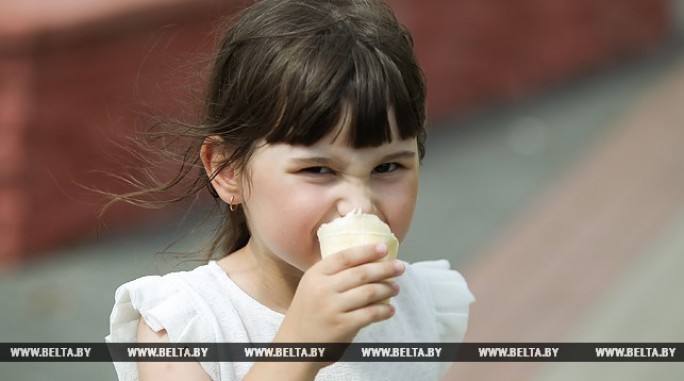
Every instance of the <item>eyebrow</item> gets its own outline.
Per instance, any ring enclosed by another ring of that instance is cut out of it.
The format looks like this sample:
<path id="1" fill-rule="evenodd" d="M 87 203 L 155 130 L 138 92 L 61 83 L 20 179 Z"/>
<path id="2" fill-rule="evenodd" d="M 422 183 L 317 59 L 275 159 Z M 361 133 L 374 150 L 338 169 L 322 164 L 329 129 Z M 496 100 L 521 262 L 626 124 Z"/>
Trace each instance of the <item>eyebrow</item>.
<path id="1" fill-rule="evenodd" d="M 315 156 L 317 157 L 308 157 L 294 158 L 293 161 L 296 165 L 315 166 L 329 166 L 332 160 L 326 157 L 321 157 Z"/>
<path id="2" fill-rule="evenodd" d="M 416 157 L 416 152 L 409 150 L 404 150 L 394 153 L 393 153 L 383 157 L 381 161 L 385 162 L 388 161 L 403 159 L 412 159 Z"/>
<path id="3" fill-rule="evenodd" d="M 304 157 L 294 158 L 293 160 L 296 164 L 300 165 L 317 166 L 329 166 L 334 160 L 328 157 L 320 156 L 312 156 L 310 157 Z M 405 159 L 413 159 L 417 156 L 416 152 L 409 150 L 402 150 L 382 157 L 379 161 L 384 162 Z"/>

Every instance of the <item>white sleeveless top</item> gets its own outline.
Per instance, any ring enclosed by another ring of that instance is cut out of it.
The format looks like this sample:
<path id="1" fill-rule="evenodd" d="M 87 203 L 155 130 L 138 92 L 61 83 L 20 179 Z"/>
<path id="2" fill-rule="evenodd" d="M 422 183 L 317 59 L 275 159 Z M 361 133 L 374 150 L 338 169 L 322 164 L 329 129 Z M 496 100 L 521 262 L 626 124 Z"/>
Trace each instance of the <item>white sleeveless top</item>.
<path id="1" fill-rule="evenodd" d="M 166 329 L 170 342 L 272 342 L 284 316 L 259 303 L 237 286 L 216 262 L 212 261 L 191 271 L 174 272 L 163 276 L 151 276 L 143 277 L 120 286 L 115 293 L 115 303 L 110 319 L 110 334 L 104 339 L 108 342 L 135 342 L 138 324 L 141 316 L 153 331 Z M 446 260 L 407 264 L 405 273 L 396 279 L 402 291 L 391 300 L 397 312 L 391 319 L 369 325 L 360 331 L 354 342 L 461 342 L 466 331 L 469 305 L 474 299 L 462 275 L 451 269 Z M 432 362 L 337 362 L 321 370 L 315 379 L 320 381 L 438 380 L 451 364 Z M 201 366 L 214 381 L 242 380 L 253 363 L 243 362 L 202 362 Z M 115 367 L 120 381 L 138 380 L 137 364 L 132 362 L 115 362 Z"/>

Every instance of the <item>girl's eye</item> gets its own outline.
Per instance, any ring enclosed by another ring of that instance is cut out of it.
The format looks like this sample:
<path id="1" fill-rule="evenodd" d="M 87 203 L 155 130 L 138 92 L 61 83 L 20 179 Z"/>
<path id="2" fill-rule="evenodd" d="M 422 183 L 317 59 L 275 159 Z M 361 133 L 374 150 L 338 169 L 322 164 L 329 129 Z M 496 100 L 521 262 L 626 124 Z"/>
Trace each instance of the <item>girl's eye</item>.
<path id="1" fill-rule="evenodd" d="M 321 166 L 317 166 L 315 167 L 309 167 L 302 169 L 302 173 L 303 172 L 308 174 L 321 175 L 333 174 L 333 171 L 329 168 Z"/>
<path id="2" fill-rule="evenodd" d="M 373 171 L 376 173 L 380 173 L 380 174 L 393 172 L 400 168 L 400 165 L 397 163 L 391 162 L 393 163 L 384 163 L 375 167 Z"/>

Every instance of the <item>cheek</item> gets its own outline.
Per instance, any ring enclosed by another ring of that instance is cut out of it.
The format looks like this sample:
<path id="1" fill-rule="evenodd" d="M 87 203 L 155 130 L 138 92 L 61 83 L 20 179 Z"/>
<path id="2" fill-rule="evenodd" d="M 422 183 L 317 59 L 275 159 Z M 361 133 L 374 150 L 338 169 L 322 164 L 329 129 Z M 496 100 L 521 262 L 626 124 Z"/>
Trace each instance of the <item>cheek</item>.
<path id="1" fill-rule="evenodd" d="M 405 238 L 409 231 L 416 204 L 418 185 L 417 181 L 411 181 L 394 188 L 392 192 L 388 192 L 383 199 L 383 209 L 386 217 L 393 232 L 401 242 Z"/>
<path id="2" fill-rule="evenodd" d="M 314 230 L 320 218 L 322 208 L 320 207 L 321 201 L 320 193 L 314 193 L 306 187 L 294 186 L 286 181 L 269 181 L 263 178 L 258 189 L 253 189 L 249 195 L 247 201 L 250 224 L 256 237 L 274 254 L 298 268 L 305 269 L 312 265 L 318 258 L 318 246 Z"/>

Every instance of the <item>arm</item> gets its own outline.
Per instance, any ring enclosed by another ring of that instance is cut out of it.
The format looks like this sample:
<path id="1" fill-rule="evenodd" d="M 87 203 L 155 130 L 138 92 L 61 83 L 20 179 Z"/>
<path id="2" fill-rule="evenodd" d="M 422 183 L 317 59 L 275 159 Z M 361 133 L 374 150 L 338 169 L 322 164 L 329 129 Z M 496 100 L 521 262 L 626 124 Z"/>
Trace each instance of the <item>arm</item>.
<path id="1" fill-rule="evenodd" d="M 211 381 L 211 379 L 198 362 L 138 362 L 139 381 Z M 139 321 L 137 335 L 137 341 L 141 343 L 168 343 L 169 339 L 166 331 L 155 332 L 147 325 L 142 317 Z"/>
<path id="2" fill-rule="evenodd" d="M 206 373 L 198 362 L 138 362 L 139 381 L 212 381 Z M 267 381 L 271 380 L 286 381 L 298 381 L 313 380 L 319 370 L 310 363 L 277 363 L 260 363 L 253 367 L 244 381 L 251 380 Z M 141 317 L 138 327 L 137 341 L 141 343 L 169 343 L 167 331 L 154 332 Z"/>
<path id="3" fill-rule="evenodd" d="M 294 297 L 273 342 L 278 343 L 350 343 L 360 329 L 373 323 L 387 319 L 394 315 L 394 308 L 385 300 L 398 294 L 398 286 L 390 279 L 404 272 L 403 265 L 398 261 L 378 261 L 387 255 L 387 249 L 384 245 L 359 247 L 345 250 L 323 259 L 306 271 L 299 284 Z M 314 362 L 282 363 L 256 362 L 243 381 L 312 381 L 321 369 L 331 363 Z"/>

